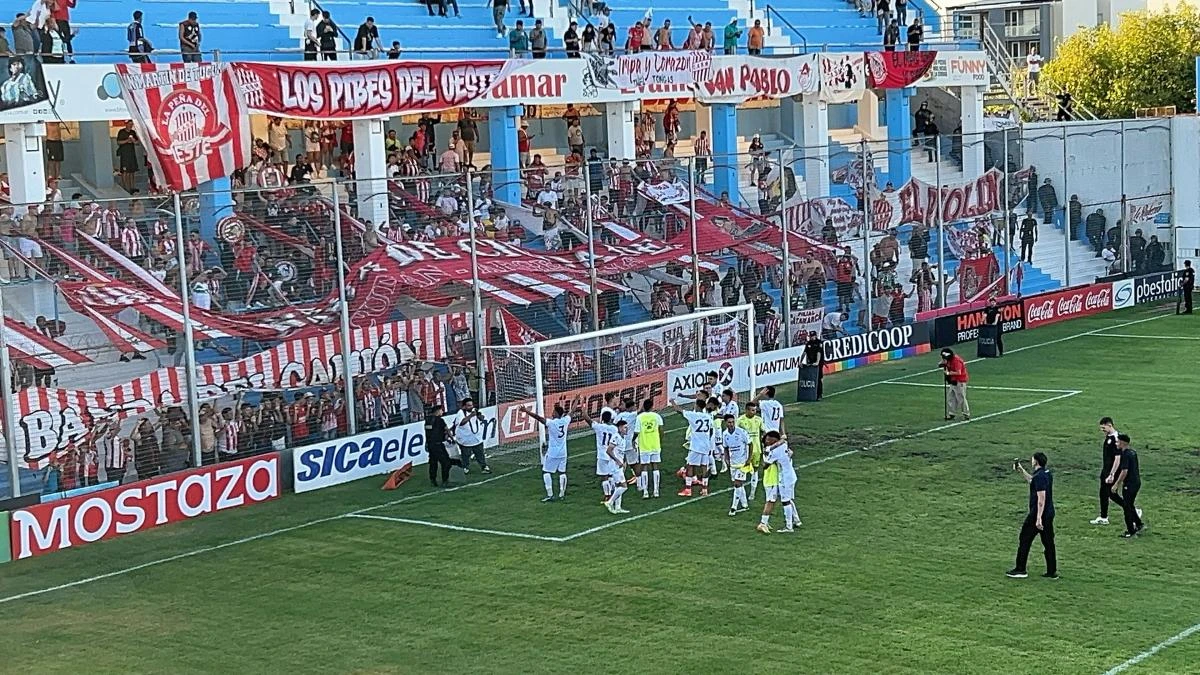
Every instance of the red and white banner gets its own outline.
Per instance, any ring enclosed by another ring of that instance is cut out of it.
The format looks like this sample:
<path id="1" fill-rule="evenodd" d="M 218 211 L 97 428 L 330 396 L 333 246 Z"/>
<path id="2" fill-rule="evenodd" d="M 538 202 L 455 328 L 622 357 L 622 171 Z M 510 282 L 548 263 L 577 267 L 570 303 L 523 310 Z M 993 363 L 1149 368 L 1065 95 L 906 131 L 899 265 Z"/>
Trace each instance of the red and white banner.
<path id="1" fill-rule="evenodd" d="M 471 104 L 489 93 L 492 88 L 521 67 L 521 62 L 512 60 L 461 60 L 457 61 L 408 61 L 255 63 L 239 62 L 232 66 L 250 108 L 272 115 L 296 118 L 324 120 L 388 116 L 424 112 L 436 112 Z"/>
<path id="2" fill-rule="evenodd" d="M 119 64 L 115 65 L 123 98 L 130 111 L 134 127 L 159 184 L 177 192 L 194 189 L 201 183 L 229 176 L 236 170 L 250 164 L 251 135 L 247 107 L 240 88 L 233 78 L 230 64 Z"/>
<path id="3" fill-rule="evenodd" d="M 680 181 L 664 181 L 652 183 L 645 181 L 638 184 L 637 191 L 648 199 L 664 206 L 687 203 L 691 200 L 687 184 Z"/>
<path id="4" fill-rule="evenodd" d="M 676 367 L 701 358 L 700 349 L 702 336 L 698 335 L 696 322 L 686 322 L 653 329 L 622 337 L 622 344 L 626 377 L 635 377 L 663 369 Z"/>
<path id="5" fill-rule="evenodd" d="M 883 52 L 868 52 L 866 55 L 868 87 L 873 88 L 892 89 L 910 87 L 923 78 L 932 66 L 937 56 L 937 52 L 931 51 L 887 51 Z"/>
<path id="6" fill-rule="evenodd" d="M 43 334 L 33 327 L 28 326 L 10 317 L 5 317 L 4 340 L 12 358 L 22 361 L 36 369 L 51 369 L 91 362 L 87 356 L 70 348 Z"/>
<path id="7" fill-rule="evenodd" d="M 1126 220 L 1127 226 L 1131 226 L 1154 223 L 1157 216 L 1166 210 L 1166 201 L 1164 197 L 1149 197 L 1151 198 L 1130 199 L 1126 206 Z"/>
<path id="8" fill-rule="evenodd" d="M 842 53 L 820 53 L 821 99 L 831 103 L 857 102 L 861 99 L 867 88 L 865 67 L 865 56 L 863 52 L 846 52 Z"/>
<path id="9" fill-rule="evenodd" d="M 1023 302 L 1025 328 L 1030 329 L 1062 321 L 1113 310 L 1113 295 L 1111 282 L 1088 286 L 1043 294 L 1027 298 Z"/>
<path id="10" fill-rule="evenodd" d="M 703 50 L 689 50 L 685 51 L 645 51 L 637 53 L 620 55 L 614 59 L 609 72 L 609 77 L 615 86 L 622 89 L 633 89 L 646 86 L 690 86 L 707 80 L 712 76 L 713 54 Z"/>
<path id="11" fill-rule="evenodd" d="M 706 347 L 706 358 L 710 360 L 732 358 L 742 353 L 739 327 L 741 322 L 737 319 L 733 319 L 725 323 L 717 325 L 710 325 L 706 327 L 705 335 Z"/>
<path id="12" fill-rule="evenodd" d="M 21 559 L 134 533 L 216 512 L 271 500 L 280 496 L 280 457 L 277 452 L 266 455 L 204 467 L 20 509 L 11 513 L 10 541 L 13 559 Z"/>
<path id="13" fill-rule="evenodd" d="M 973 86 L 987 86 L 991 80 L 987 57 L 984 52 L 951 50 L 936 52 L 936 57 L 918 85 L 924 87 Z"/>
<path id="14" fill-rule="evenodd" d="M 818 238 L 827 221 L 831 221 L 840 241 L 855 236 L 860 237 L 864 214 L 840 197 L 823 197 L 795 202 L 784 207 L 784 221 L 790 231 Z"/>
<path id="15" fill-rule="evenodd" d="M 124 384 L 97 390 L 27 388 L 14 395 L 18 420 L 17 443 L 22 465 L 37 469 L 52 453 L 66 448 L 85 437 L 97 419 L 120 418 L 186 402 L 187 379 L 184 367 L 161 368 Z M 201 401 L 233 396 L 244 390 L 269 391 L 329 385 L 344 375 L 340 333 L 333 332 L 290 340 L 272 348 L 233 362 L 197 366 L 196 383 L 197 396 Z M 456 357 L 452 336 L 472 331 L 469 313 L 451 313 L 427 318 L 372 325 L 351 330 L 351 369 L 354 374 L 380 372 L 412 360 L 441 361 Z"/>
<path id="16" fill-rule="evenodd" d="M 766 58 L 750 56 L 724 57 L 714 62 L 714 70 L 709 78 L 698 83 L 695 90 L 695 99 L 703 103 L 740 103 L 753 99 L 779 99 L 818 92 L 820 75 L 817 53 L 799 56 L 780 58 Z"/>
<path id="17" fill-rule="evenodd" d="M 948 225 L 957 221 L 988 216 L 1003 209 L 1004 173 L 993 168 L 978 178 L 958 185 L 945 186 L 939 191 L 937 187 L 913 178 L 895 191 L 883 192 L 872 188 L 871 197 L 872 229 L 888 229 L 910 223 L 922 223 L 930 227 L 940 224 Z"/>
<path id="18" fill-rule="evenodd" d="M 792 346 L 801 346 L 808 338 L 808 332 L 814 332 L 820 335 L 825 312 L 823 307 L 800 310 L 793 310 L 791 314 Z"/>
<path id="19" fill-rule="evenodd" d="M 961 303 L 969 303 L 983 299 L 983 296 L 993 290 L 993 284 L 1001 274 L 998 262 L 994 254 L 990 253 L 981 257 L 965 258 L 960 260 L 957 276 Z"/>

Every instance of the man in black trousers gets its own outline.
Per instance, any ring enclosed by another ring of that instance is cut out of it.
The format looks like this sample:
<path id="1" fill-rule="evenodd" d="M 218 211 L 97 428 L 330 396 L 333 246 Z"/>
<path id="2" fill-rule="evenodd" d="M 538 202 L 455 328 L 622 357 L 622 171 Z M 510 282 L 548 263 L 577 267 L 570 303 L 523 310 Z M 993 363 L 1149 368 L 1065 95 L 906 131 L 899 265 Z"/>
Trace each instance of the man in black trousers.
<path id="1" fill-rule="evenodd" d="M 1054 512 L 1052 489 L 1052 476 L 1047 468 L 1047 456 L 1041 452 L 1035 452 L 1031 460 L 1034 470 L 1032 474 L 1028 473 L 1022 465 L 1019 459 L 1014 460 L 1013 469 L 1020 472 L 1029 484 L 1029 503 L 1028 512 L 1019 536 L 1019 545 L 1014 568 L 1005 575 L 1011 578 L 1027 578 L 1027 560 L 1031 545 L 1035 537 L 1040 536 L 1044 549 L 1047 570 L 1042 576 L 1051 579 L 1058 578 L 1053 526 Z"/>
<path id="2" fill-rule="evenodd" d="M 440 404 L 434 406 L 430 415 L 425 419 L 426 445 L 429 461 L 429 478 L 432 486 L 439 487 L 437 478 L 440 474 L 442 488 L 447 486 L 451 466 L 457 464 L 461 466 L 461 462 L 450 458 L 445 445 L 447 434 L 447 425 L 443 418 L 444 408 Z"/>
<path id="3" fill-rule="evenodd" d="M 1193 295 L 1195 280 L 1195 272 L 1190 260 L 1185 260 L 1183 269 L 1179 270 L 1178 275 L 1180 284 L 1176 310 L 1176 314 L 1180 314 L 1182 304 L 1183 313 L 1188 314 L 1193 314 Z"/>
<path id="4" fill-rule="evenodd" d="M 1120 453 L 1118 472 L 1115 478 L 1109 476 L 1112 492 L 1110 500 L 1123 508 L 1126 530 L 1121 536 L 1125 538 L 1133 538 L 1145 527 L 1141 517 L 1141 509 L 1136 507 L 1135 501 L 1141 485 L 1139 464 L 1137 454 L 1130 446 L 1130 437 L 1123 433 L 1118 435 L 1117 442 Z M 1120 485 L 1120 496 L 1116 493 Z"/>
<path id="5" fill-rule="evenodd" d="M 1108 517 L 1109 505 L 1112 495 L 1112 486 L 1116 476 L 1119 464 L 1118 432 L 1111 417 L 1106 416 L 1099 419 L 1099 427 L 1103 435 L 1102 448 L 1102 465 L 1099 477 L 1099 504 L 1100 508 L 1098 517 L 1089 522 L 1093 525 L 1109 525 Z"/>
<path id="6" fill-rule="evenodd" d="M 816 331 L 809 331 L 808 338 L 804 344 L 802 360 L 803 365 L 817 367 L 817 400 L 820 400 L 823 394 L 823 366 L 825 361 L 824 354 L 823 341 Z"/>

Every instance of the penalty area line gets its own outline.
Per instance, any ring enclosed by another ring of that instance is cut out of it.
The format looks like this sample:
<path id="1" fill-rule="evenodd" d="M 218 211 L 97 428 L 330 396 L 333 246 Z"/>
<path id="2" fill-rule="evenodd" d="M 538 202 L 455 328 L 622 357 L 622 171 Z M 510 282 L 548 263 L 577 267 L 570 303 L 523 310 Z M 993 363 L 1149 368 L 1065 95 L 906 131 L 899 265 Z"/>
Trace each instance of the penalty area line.
<path id="1" fill-rule="evenodd" d="M 992 418 L 1014 413 L 1074 396 L 1081 391 L 1069 391 L 1056 396 L 987 414 L 968 420 L 963 420 L 885 440 L 857 449 L 848 450 L 795 466 L 800 470 L 899 442 L 916 438 L 965 425 L 977 423 Z M 654 510 L 605 523 L 576 533 L 558 538 L 563 542 L 568 542 L 618 526 L 630 523 L 720 495 L 730 493 L 734 488 L 727 487 L 702 496 L 689 498 Z"/>
<path id="2" fill-rule="evenodd" d="M 1082 390 L 1066 389 L 1051 389 L 996 386 L 969 386 L 969 390 L 980 390 L 1037 393 L 1070 394 L 1075 394 L 1082 393 Z M 942 388 L 947 385 L 932 383 L 921 383 L 901 381 L 885 383 L 894 386 L 906 386 L 932 388 Z"/>
<path id="3" fill-rule="evenodd" d="M 373 515 L 369 514 L 351 514 L 345 518 L 365 519 L 422 526 L 461 532 L 507 537 L 527 539 L 550 542 L 561 542 L 565 540 L 561 537 L 555 537 L 519 532 L 469 527 L 423 520 L 398 517 Z"/>
<path id="4" fill-rule="evenodd" d="M 1159 652 L 1173 645 L 1186 639 L 1192 635 L 1200 632 L 1200 622 L 1155 645 L 1105 672 L 1104 675 L 1117 675 L 1150 658 Z"/>

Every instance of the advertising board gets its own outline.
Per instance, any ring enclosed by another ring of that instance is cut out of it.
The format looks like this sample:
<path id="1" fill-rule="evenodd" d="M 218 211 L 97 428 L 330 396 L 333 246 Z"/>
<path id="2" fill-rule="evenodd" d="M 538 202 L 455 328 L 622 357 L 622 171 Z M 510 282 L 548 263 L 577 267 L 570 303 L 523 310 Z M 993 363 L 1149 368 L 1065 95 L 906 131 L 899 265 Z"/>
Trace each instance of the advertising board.
<path id="1" fill-rule="evenodd" d="M 1113 295 L 1111 283 L 1102 283 L 1081 287 L 1047 293 L 1023 299 L 1025 328 L 1031 329 L 1067 320 L 1113 310 Z"/>

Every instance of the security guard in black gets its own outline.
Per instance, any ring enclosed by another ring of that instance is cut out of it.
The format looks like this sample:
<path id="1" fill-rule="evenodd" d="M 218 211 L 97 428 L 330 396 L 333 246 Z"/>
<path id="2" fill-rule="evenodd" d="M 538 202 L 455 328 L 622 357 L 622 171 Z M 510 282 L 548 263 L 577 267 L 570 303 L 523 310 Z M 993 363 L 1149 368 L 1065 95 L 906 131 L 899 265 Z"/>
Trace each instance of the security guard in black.
<path id="1" fill-rule="evenodd" d="M 1047 467 L 1048 460 L 1044 453 L 1038 452 L 1031 458 L 1034 470 L 1032 474 L 1028 473 L 1019 461 L 1014 462 L 1014 468 L 1020 472 L 1029 484 L 1029 507 L 1019 535 L 1019 545 L 1014 568 L 1006 574 L 1011 578 L 1023 578 L 1027 576 L 1026 566 L 1031 545 L 1034 539 L 1040 536 L 1043 545 L 1046 564 L 1046 572 L 1043 576 L 1054 579 L 1058 578 L 1053 523 L 1055 512 L 1053 500 L 1053 478 Z"/>

